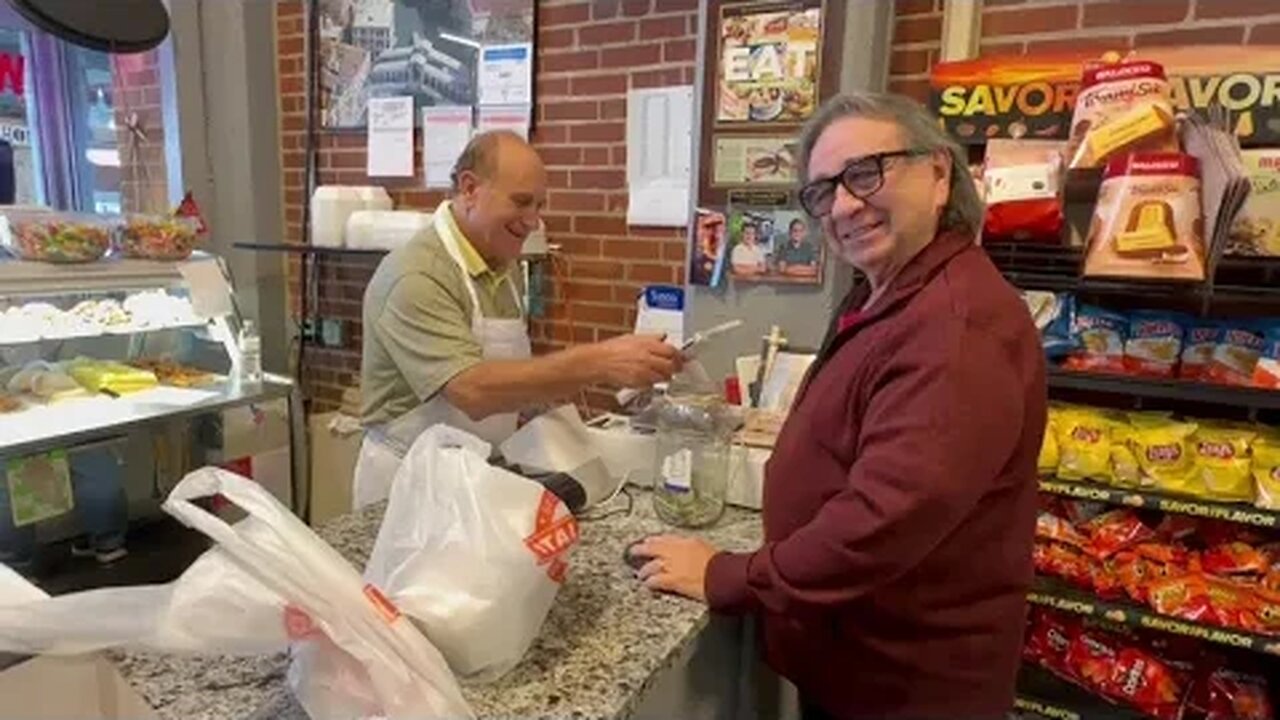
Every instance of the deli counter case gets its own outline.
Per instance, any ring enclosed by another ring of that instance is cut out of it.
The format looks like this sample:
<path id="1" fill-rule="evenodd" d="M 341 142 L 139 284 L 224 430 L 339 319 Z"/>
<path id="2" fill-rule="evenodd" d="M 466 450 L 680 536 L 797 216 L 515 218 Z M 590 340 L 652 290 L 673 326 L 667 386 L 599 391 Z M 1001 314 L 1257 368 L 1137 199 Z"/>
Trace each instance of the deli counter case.
<path id="1" fill-rule="evenodd" d="M 218 464 L 255 479 L 303 518 L 308 502 L 305 439 L 299 392 L 291 379 L 253 371 L 258 361 L 246 345 L 246 323 L 238 310 L 226 264 L 216 256 L 197 252 L 182 260 L 167 261 L 109 258 L 73 265 L 0 258 L 0 476 L 11 526 L 34 525 L 41 546 L 70 538 L 84 531 L 71 510 L 82 490 L 69 482 L 68 461 L 89 449 L 109 448 L 121 468 L 130 525 L 161 516 L 159 506 L 173 485 L 192 469 Z"/>

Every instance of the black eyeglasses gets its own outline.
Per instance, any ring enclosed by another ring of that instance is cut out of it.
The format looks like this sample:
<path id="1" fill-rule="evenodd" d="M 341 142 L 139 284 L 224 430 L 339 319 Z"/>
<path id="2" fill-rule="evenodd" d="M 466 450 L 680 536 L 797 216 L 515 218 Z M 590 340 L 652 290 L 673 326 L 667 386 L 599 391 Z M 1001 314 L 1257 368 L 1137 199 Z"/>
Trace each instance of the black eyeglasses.
<path id="1" fill-rule="evenodd" d="M 832 212 L 837 192 L 837 184 L 842 185 L 852 196 L 864 201 L 883 187 L 886 161 L 901 157 L 918 157 L 928 155 L 933 151 L 918 148 L 877 153 L 850 160 L 838 175 L 813 181 L 803 186 L 799 193 L 800 204 L 809 215 L 815 218 L 825 217 Z"/>

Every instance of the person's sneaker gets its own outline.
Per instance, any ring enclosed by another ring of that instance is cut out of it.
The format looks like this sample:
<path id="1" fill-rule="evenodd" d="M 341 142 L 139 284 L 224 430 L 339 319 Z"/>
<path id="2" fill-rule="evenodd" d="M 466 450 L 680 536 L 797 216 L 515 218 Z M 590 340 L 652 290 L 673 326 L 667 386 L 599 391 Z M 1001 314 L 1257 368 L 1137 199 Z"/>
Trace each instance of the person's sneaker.
<path id="1" fill-rule="evenodd" d="M 117 561 L 127 556 L 128 554 L 127 548 L 123 546 L 105 550 L 97 550 L 86 544 L 73 543 L 71 552 L 74 557 L 94 557 L 100 564 L 109 564 Z"/>

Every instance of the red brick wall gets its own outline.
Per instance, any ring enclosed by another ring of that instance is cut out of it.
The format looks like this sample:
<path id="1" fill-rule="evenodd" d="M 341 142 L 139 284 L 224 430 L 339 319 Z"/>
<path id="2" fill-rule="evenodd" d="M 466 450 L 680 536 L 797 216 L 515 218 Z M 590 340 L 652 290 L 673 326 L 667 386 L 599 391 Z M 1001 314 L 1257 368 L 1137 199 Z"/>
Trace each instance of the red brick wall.
<path id="1" fill-rule="evenodd" d="M 987 55 L 1037 53 L 1068 49 L 1093 48 L 1100 50 L 1149 47 L 1159 45 L 1217 44 L 1280 44 L 1280 4 L 1272 0 L 1104 0 L 1100 2 L 1080 0 L 984 0 L 980 53 Z M 896 15 L 889 89 L 927 100 L 929 66 L 939 58 L 943 0 L 896 0 Z"/>
<path id="2" fill-rule="evenodd" d="M 644 283 L 680 283 L 685 259 L 684 229 L 629 228 L 625 222 L 625 97 L 628 89 L 693 83 L 698 0 L 537 0 L 536 120 L 532 140 L 550 172 L 546 219 L 549 242 L 563 246 L 562 258 L 554 263 L 556 278 L 547 297 L 547 318 L 532 325 L 536 353 L 573 343 L 588 342 L 623 334 L 633 325 L 636 293 Z M 335 408 L 342 388 L 358 381 L 360 346 L 360 299 L 375 263 L 366 260 L 325 258 L 319 261 L 320 315 L 347 320 L 347 343 L 340 349 L 307 349 L 306 387 L 316 409 Z M 301 236 L 304 154 L 304 17 L 300 1 L 286 0 L 276 4 L 286 242 L 298 242 Z M 365 141 L 363 133 L 325 133 L 320 136 L 319 183 L 386 185 L 398 207 L 433 209 L 443 196 L 421 189 L 421 178 L 391 183 L 365 177 Z M 291 311 L 298 313 L 297 261 L 291 261 Z M 606 405 L 604 394 L 592 394 L 593 404 Z"/>
<path id="3" fill-rule="evenodd" d="M 166 212 L 172 209 L 168 204 L 164 130 L 157 50 L 144 53 L 112 56 L 113 98 L 121 163 L 120 180 L 122 209 L 126 212 Z M 130 113 L 137 114 L 138 125 L 146 135 L 146 142 L 135 145 L 127 125 Z"/>

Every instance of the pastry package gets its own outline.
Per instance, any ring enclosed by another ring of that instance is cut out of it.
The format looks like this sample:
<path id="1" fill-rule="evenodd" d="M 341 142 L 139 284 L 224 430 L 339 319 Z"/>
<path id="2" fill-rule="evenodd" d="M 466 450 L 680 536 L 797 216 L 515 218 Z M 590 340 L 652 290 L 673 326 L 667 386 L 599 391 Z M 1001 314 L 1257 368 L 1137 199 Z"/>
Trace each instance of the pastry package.
<path id="1" fill-rule="evenodd" d="M 1206 275 L 1206 255 L 1200 197 L 1200 167 L 1197 158 L 1178 153 L 1137 153 L 1114 158 L 1107 166 L 1088 235 L 1083 274 L 1087 276 L 1202 281 Z"/>
<path id="2" fill-rule="evenodd" d="M 1235 255 L 1280 256 L 1280 149 L 1271 148 L 1243 150 L 1241 156 L 1251 184 L 1251 193 L 1230 227 L 1226 253 Z"/>
<path id="3" fill-rule="evenodd" d="M 983 231 L 984 242 L 1032 242 L 1048 244 L 1061 244 L 1065 221 L 1063 209 L 1063 144 L 1057 141 L 992 139 L 987 145 L 982 186 L 986 209 Z"/>
<path id="4" fill-rule="evenodd" d="M 1170 86 L 1162 65 L 1145 61 L 1125 61 L 1114 64 L 1101 64 L 1086 68 L 1075 104 L 1068 149 L 1069 168 L 1092 168 L 1105 166 L 1111 158 L 1138 151 L 1175 152 L 1179 151 Z"/>

